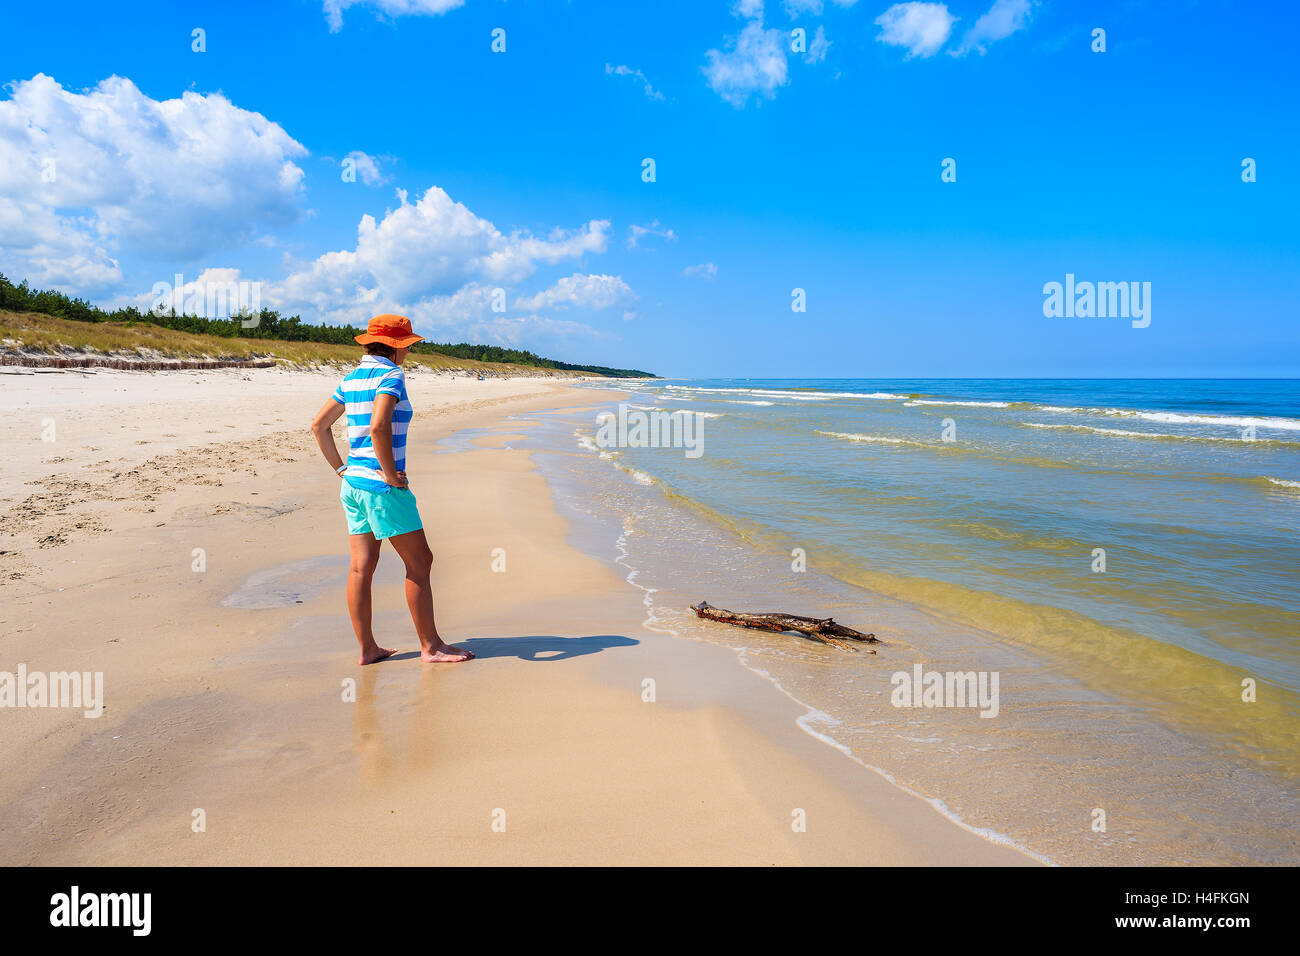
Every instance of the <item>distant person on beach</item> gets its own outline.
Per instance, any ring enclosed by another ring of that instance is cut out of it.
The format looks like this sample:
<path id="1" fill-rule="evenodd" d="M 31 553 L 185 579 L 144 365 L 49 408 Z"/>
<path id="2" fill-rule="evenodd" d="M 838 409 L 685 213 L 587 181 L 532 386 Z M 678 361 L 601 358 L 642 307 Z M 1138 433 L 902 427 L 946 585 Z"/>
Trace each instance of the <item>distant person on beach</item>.
<path id="1" fill-rule="evenodd" d="M 366 333 L 355 337 L 367 350 L 358 367 L 349 373 L 310 425 L 323 456 L 343 479 L 340 496 L 350 536 L 350 567 L 347 588 L 348 609 L 361 651 L 359 663 L 365 665 L 389 658 L 397 651 L 377 646 L 372 629 L 372 580 L 383 540 L 389 540 L 405 565 L 405 593 L 425 662 L 458 662 L 474 658 L 473 653 L 444 643 L 436 630 L 430 575 L 433 556 L 426 539 L 414 494 L 409 490 L 405 465 L 407 429 L 413 414 L 401 368 L 411 346 L 422 340 L 405 316 L 386 314 L 371 318 Z M 331 427 L 345 412 L 349 447 L 347 463 L 340 458 Z"/>

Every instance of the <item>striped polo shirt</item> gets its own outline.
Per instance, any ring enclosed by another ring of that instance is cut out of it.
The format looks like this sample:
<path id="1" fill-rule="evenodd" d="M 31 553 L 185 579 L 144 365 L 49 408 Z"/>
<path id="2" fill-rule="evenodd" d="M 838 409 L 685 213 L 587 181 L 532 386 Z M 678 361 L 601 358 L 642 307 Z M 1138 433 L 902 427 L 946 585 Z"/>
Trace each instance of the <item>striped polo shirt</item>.
<path id="1" fill-rule="evenodd" d="M 392 488 L 385 481 L 372 445 L 370 432 L 374 403 L 378 394 L 387 394 L 398 398 L 392 417 L 392 443 L 396 470 L 405 471 L 407 429 L 413 414 L 401 368 L 386 358 L 366 354 L 358 367 L 347 375 L 333 394 L 333 400 L 346 406 L 346 418 L 350 451 L 344 477 L 354 488 L 385 493 Z"/>

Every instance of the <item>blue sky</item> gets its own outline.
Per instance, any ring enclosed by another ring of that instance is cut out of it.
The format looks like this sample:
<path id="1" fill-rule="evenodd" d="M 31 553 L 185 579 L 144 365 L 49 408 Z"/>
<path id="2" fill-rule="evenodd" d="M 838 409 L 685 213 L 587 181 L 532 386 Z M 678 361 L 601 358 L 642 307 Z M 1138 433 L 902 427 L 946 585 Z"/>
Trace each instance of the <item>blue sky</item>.
<path id="1" fill-rule="evenodd" d="M 364 322 L 374 311 L 403 310 L 431 338 L 509 343 L 567 360 L 640 367 L 675 376 L 1293 376 L 1300 372 L 1297 129 L 1294 6 L 1216 2 L 1079 3 L 982 0 L 890 5 L 884 2 L 598 3 L 587 0 L 373 0 L 341 8 L 302 0 L 272 4 L 26 4 L 7 9 L 0 61 L 0 271 L 107 303 L 150 302 L 154 283 L 204 275 L 260 282 L 262 303 L 316 320 Z M 1042 287 L 1070 273 L 1082 280 L 1151 282 L 1151 326 L 1137 330 L 1124 318 L 1045 318 Z M 351 154 L 361 163 L 357 182 L 343 182 L 340 161 Z M 792 289 L 806 290 L 807 312 L 791 311 Z M 956 182 L 941 182 L 943 159 L 956 160 Z M 1256 160 L 1257 182 L 1242 182 L 1244 158 Z M 1106 52 L 1092 52 L 1094 28 L 1106 30 Z M 656 182 L 642 181 L 644 158 L 655 159 Z M 791 52 L 793 29 L 805 30 L 804 51 Z M 505 30 L 505 53 L 490 49 L 496 28 Z M 205 30 L 205 52 L 192 51 L 194 28 Z"/>

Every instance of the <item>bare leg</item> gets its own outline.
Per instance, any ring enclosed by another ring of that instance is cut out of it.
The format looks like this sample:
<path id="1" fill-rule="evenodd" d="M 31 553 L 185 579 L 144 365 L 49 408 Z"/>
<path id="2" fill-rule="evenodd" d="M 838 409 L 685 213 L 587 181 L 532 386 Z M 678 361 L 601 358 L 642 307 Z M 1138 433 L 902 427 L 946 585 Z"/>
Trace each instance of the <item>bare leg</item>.
<path id="1" fill-rule="evenodd" d="M 383 648 L 376 644 L 372 630 L 372 599 L 371 582 L 379 557 L 381 542 L 375 539 L 371 533 L 350 535 L 350 564 L 347 588 L 347 599 L 349 612 L 360 647 L 359 664 L 364 665 L 382 660 L 394 654 L 396 650 Z"/>
<path id="2" fill-rule="evenodd" d="M 473 659 L 473 653 L 447 644 L 438 635 L 434 618 L 433 600 L 430 575 L 433 558 L 423 529 L 388 538 L 404 563 L 406 571 L 405 590 L 407 601 L 422 649 L 421 659 L 426 662 L 455 662 Z"/>

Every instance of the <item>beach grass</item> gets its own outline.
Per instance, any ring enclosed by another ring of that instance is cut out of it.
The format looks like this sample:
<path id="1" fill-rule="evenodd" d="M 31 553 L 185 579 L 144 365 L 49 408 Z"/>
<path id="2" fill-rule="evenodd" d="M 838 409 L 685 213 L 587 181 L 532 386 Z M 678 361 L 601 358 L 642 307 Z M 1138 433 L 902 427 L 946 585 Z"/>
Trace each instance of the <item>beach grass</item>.
<path id="1" fill-rule="evenodd" d="M 118 358 L 214 359 L 229 360 L 272 359 L 289 366 L 306 367 L 355 365 L 359 354 L 358 346 L 267 339 L 229 338 L 172 330 L 144 322 L 80 322 L 37 313 L 0 310 L 0 340 L 4 351 L 46 355 L 101 354 Z M 537 367 L 478 361 L 435 354 L 408 354 L 407 364 L 438 371 L 480 373 L 496 376 L 546 376 L 581 377 L 590 373 L 566 371 L 562 372 Z"/>

